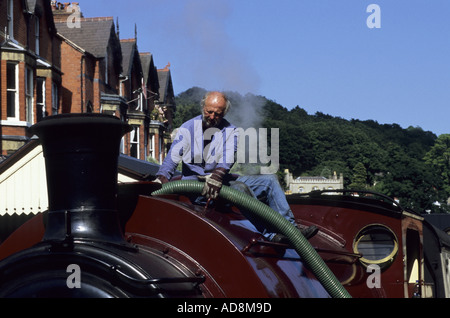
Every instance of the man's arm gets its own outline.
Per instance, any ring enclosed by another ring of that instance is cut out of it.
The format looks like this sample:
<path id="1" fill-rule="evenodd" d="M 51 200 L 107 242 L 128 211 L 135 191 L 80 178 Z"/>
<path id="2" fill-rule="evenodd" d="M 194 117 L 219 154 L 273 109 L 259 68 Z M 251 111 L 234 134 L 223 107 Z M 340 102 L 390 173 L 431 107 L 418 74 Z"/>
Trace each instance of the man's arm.
<path id="1" fill-rule="evenodd" d="M 181 127 L 178 131 L 174 141 L 170 149 L 159 170 L 156 175 L 161 183 L 165 183 L 169 181 L 172 177 L 178 165 L 182 160 L 184 156 L 190 156 L 190 133 L 188 129 Z"/>

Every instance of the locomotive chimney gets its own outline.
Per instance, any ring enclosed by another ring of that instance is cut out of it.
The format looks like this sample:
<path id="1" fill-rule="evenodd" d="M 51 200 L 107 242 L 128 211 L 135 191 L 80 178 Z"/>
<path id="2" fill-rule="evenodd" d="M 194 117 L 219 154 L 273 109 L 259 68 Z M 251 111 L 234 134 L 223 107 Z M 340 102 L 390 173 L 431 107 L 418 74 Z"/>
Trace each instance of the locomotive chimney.
<path id="1" fill-rule="evenodd" d="M 48 220 L 44 240 L 63 240 L 68 237 L 76 239 L 89 239 L 119 243 L 123 242 L 123 236 L 119 223 L 118 213 L 116 207 L 117 181 L 117 169 L 120 141 L 124 134 L 130 131 L 130 126 L 113 116 L 98 114 L 65 114 L 47 117 L 30 128 L 30 132 L 38 136 L 41 142 L 45 159 L 49 205 Z"/>

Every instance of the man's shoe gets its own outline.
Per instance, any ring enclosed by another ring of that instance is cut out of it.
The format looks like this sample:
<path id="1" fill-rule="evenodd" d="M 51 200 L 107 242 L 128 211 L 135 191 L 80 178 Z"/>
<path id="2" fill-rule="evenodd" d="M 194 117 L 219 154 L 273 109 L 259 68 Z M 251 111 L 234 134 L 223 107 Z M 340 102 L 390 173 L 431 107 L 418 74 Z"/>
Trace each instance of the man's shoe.
<path id="1" fill-rule="evenodd" d="M 303 229 L 299 229 L 304 237 L 307 239 L 309 239 L 316 235 L 318 233 L 319 229 L 315 226 L 314 225 Z M 271 242 L 283 244 L 289 244 L 289 240 L 288 239 L 285 235 L 278 233 L 271 239 Z"/>
<path id="2" fill-rule="evenodd" d="M 317 234 L 319 230 L 316 226 L 313 225 L 306 228 L 300 230 L 302 234 L 306 239 L 310 239 L 311 238 Z"/>

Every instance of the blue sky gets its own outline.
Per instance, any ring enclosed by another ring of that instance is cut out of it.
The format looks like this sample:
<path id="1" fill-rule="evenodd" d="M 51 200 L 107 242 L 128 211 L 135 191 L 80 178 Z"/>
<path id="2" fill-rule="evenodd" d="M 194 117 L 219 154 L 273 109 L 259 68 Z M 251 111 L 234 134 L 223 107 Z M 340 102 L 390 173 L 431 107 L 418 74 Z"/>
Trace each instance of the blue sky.
<path id="1" fill-rule="evenodd" d="M 178 94 L 194 86 L 210 89 L 238 91 L 243 94 L 249 92 L 267 97 L 289 109 L 298 105 L 310 114 L 319 112 L 348 119 L 374 120 L 380 123 L 398 124 L 404 128 L 417 126 L 438 135 L 450 132 L 449 121 L 450 111 L 450 0 L 370 0 L 200 0 L 79 0 L 84 17 L 112 16 L 119 19 L 120 38 L 133 38 L 136 23 L 139 51 L 152 53 L 157 67 L 162 68 L 170 62 L 175 93 Z M 368 28 L 366 20 L 373 13 L 365 11 L 370 4 L 377 4 L 380 9 L 381 28 Z"/>

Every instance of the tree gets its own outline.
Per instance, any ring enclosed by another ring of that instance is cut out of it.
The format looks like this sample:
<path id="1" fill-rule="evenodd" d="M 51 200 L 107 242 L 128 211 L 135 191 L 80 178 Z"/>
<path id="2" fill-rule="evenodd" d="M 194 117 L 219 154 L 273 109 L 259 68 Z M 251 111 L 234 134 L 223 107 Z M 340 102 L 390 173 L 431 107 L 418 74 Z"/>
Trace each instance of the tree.
<path id="1" fill-rule="evenodd" d="M 177 104 L 176 112 L 174 118 L 174 127 L 179 127 L 181 124 L 190 119 L 201 114 L 200 102 L 206 92 L 204 88 L 193 87 L 183 92 L 176 96 L 176 106 Z"/>
<path id="2" fill-rule="evenodd" d="M 372 120 L 361 121 L 356 119 L 348 120 L 318 112 L 312 116 L 299 106 L 289 110 L 276 102 L 261 96 L 249 94 L 243 96 L 238 93 L 227 93 L 233 105 L 226 118 L 239 127 L 272 128 L 279 128 L 279 154 L 280 172 L 287 168 L 296 176 L 327 175 L 330 171 L 344 174 L 344 188 L 372 189 L 392 197 L 398 197 L 402 206 L 422 212 L 435 202 L 444 203 L 450 195 L 450 135 L 441 135 L 438 140 L 436 135 L 419 127 L 409 127 L 405 130 L 398 124 L 381 124 Z M 176 98 L 177 110 L 175 122 L 180 123 L 200 113 L 199 103 L 206 90 L 195 87 L 179 94 Z M 244 172 L 251 172 L 256 167 L 246 166 Z"/>
<path id="3" fill-rule="evenodd" d="M 402 206 L 416 211 L 421 213 L 431 208 L 434 202 L 441 200 L 441 195 L 435 190 L 440 188 L 442 184 L 434 170 L 429 166 L 427 166 L 423 160 L 411 157 L 406 154 L 405 149 L 397 144 L 391 143 L 385 145 L 388 153 L 386 165 L 387 171 L 382 179 L 383 186 L 381 190 L 385 194 L 391 197 L 398 197 Z"/>
<path id="4" fill-rule="evenodd" d="M 349 186 L 349 188 L 354 189 L 358 189 L 362 190 L 367 188 L 367 172 L 365 166 L 360 162 L 358 162 L 353 169 L 354 174 L 353 175 L 352 182 Z"/>
<path id="5" fill-rule="evenodd" d="M 426 164 L 432 167 L 436 170 L 440 177 L 443 183 L 443 191 L 445 192 L 447 199 L 450 195 L 450 134 L 441 134 L 437 139 L 434 144 L 431 148 L 426 154 L 424 158 Z"/>

